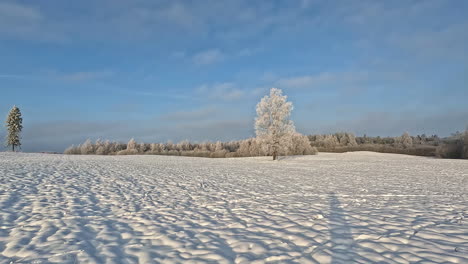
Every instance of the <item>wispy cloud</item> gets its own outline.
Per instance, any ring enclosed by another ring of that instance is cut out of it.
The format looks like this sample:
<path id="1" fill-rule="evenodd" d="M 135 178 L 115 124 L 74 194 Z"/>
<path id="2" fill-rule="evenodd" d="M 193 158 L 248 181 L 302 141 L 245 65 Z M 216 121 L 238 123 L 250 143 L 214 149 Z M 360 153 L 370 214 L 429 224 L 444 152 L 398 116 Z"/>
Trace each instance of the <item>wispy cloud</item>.
<path id="1" fill-rule="evenodd" d="M 223 60 L 224 56 L 223 52 L 218 49 L 212 49 L 208 50 L 202 51 L 193 55 L 193 62 L 198 65 L 207 65 L 216 63 Z"/>
<path id="2" fill-rule="evenodd" d="M 113 72 L 109 71 L 85 71 L 81 72 L 63 73 L 61 73 L 55 74 L 57 78 L 62 80 L 74 82 L 78 82 L 94 80 L 109 77 L 113 75 Z"/>
<path id="3" fill-rule="evenodd" d="M 409 34 L 396 33 L 391 35 L 388 39 L 389 43 L 410 52 L 414 58 L 425 61 L 436 59 L 447 59 L 451 61 L 454 59 L 464 59 L 468 58 L 465 45 L 468 41 L 468 23 L 459 24 L 451 25 L 440 30 L 426 30 L 418 32 L 413 32 Z"/>
<path id="4" fill-rule="evenodd" d="M 186 57 L 186 52 L 184 51 L 176 51 L 172 53 L 171 56 L 173 58 L 178 59 L 182 59 Z"/>
<path id="5" fill-rule="evenodd" d="M 260 52 L 264 49 L 263 48 L 257 47 L 255 48 L 243 48 L 234 53 L 236 54 L 235 55 L 239 57 L 248 57 Z"/>
<path id="6" fill-rule="evenodd" d="M 78 82 L 91 81 L 105 78 L 113 76 L 115 74 L 111 71 L 88 71 L 68 72 L 66 73 L 48 69 L 50 70 L 40 70 L 36 72 L 29 74 L 0 74 L 0 78 L 7 79 L 44 79 L 64 81 L 71 82 Z"/>
<path id="7" fill-rule="evenodd" d="M 185 5 L 181 3 L 173 3 L 173 4 L 162 10 L 157 14 L 162 17 L 163 17 L 168 21 L 178 25 L 186 28 L 191 29 L 196 26 L 200 23 L 200 18 L 197 18 L 189 8 Z"/>
<path id="8" fill-rule="evenodd" d="M 173 122 L 188 121 L 198 121 L 208 119 L 213 119 L 220 110 L 221 109 L 219 109 L 215 107 L 202 107 L 204 108 L 183 111 L 179 111 L 167 113 L 160 116 L 160 119 L 167 121 Z"/>
<path id="9" fill-rule="evenodd" d="M 286 88 L 319 88 L 324 85 L 333 84 L 342 84 L 346 85 L 353 84 L 369 80 L 369 73 L 361 71 L 359 72 L 324 72 L 316 74 L 299 76 L 286 78 L 281 78 L 275 82 L 275 85 Z"/>
<path id="10" fill-rule="evenodd" d="M 30 77 L 29 75 L 13 74 L 0 74 L 0 78 L 9 79 L 22 79 Z"/>
<path id="11" fill-rule="evenodd" d="M 456 130 L 463 131 L 468 124 L 468 115 L 467 111 L 463 111 L 443 110 L 436 114 L 423 113 L 417 112 L 369 112 L 357 118 L 344 120 L 337 120 L 330 124 L 314 124 L 319 127 L 320 132 L 329 133 L 340 131 L 350 131 L 362 136 L 364 134 L 378 136 L 394 136 L 401 135 L 405 130 L 413 134 L 436 134 L 440 136 L 447 136 L 456 131 Z"/>
<path id="12" fill-rule="evenodd" d="M 248 100 L 255 99 L 262 94 L 267 92 L 270 87 L 241 87 L 237 84 L 232 82 L 226 82 L 222 83 L 206 84 L 200 86 L 196 88 L 195 92 L 198 97 L 202 99 L 218 101 L 233 102 L 246 99 Z"/>
<path id="13" fill-rule="evenodd" d="M 47 16 L 38 8 L 31 5 L 23 4 L 16 2 L 0 2 L 0 38 L 14 38 L 38 41 L 45 41 L 64 42 L 64 34 L 65 32 L 59 29 L 60 28 L 59 24 L 55 24 L 48 20 Z"/>
<path id="14" fill-rule="evenodd" d="M 41 22 L 44 18 L 42 13 L 38 9 L 31 7 L 12 2 L 11 3 L 5 2 L 0 2 L 0 32 L 9 33 L 14 33 L 15 31 L 19 33 L 34 30 L 36 25 Z"/>
<path id="15" fill-rule="evenodd" d="M 245 91 L 239 88 L 233 83 L 227 82 L 223 83 L 217 83 L 209 85 L 207 84 L 201 86 L 196 89 L 197 93 L 201 96 L 205 96 L 208 98 L 212 99 L 230 101 L 237 100 L 243 97 L 246 93 Z"/>
<path id="16" fill-rule="evenodd" d="M 278 78 L 276 81 L 272 81 L 274 85 L 283 88 L 319 89 L 333 87 L 341 90 L 354 89 L 354 87 L 366 86 L 377 83 L 392 84 L 396 82 L 407 80 L 409 77 L 407 73 L 400 71 L 391 71 L 386 69 L 369 70 L 362 68 L 361 69 L 345 71 L 336 71 L 322 72 L 314 74 Z"/>

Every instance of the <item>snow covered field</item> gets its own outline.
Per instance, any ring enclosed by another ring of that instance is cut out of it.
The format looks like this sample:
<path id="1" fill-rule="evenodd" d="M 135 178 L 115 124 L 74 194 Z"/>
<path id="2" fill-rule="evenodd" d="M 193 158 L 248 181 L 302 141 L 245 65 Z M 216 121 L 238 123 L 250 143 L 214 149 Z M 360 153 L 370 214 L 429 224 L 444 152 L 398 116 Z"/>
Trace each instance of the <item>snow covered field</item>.
<path id="1" fill-rule="evenodd" d="M 461 160 L 446 160 L 390 154 L 360 153 L 322 154 L 315 156 L 288 157 L 276 162 L 270 161 L 271 157 L 226 159 L 213 159 L 161 156 L 73 156 L 38 154 L 0 153 L 0 263 L 311 263 L 468 263 L 468 162 Z"/>

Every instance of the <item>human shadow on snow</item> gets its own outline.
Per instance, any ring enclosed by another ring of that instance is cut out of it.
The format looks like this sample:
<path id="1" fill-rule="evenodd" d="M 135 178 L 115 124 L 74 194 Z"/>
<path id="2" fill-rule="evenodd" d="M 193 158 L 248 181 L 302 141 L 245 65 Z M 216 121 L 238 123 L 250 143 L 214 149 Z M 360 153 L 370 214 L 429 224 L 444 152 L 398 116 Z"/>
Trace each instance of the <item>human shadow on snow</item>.
<path id="1" fill-rule="evenodd" d="M 328 225 L 330 233 L 331 243 L 332 244 L 331 249 L 332 254 L 331 259 L 331 263 L 335 264 L 342 263 L 349 263 L 352 259 L 352 249 L 354 242 L 351 232 L 350 226 L 345 217 L 346 213 L 342 208 L 341 203 L 333 192 L 328 196 L 330 210 L 329 221 Z"/>

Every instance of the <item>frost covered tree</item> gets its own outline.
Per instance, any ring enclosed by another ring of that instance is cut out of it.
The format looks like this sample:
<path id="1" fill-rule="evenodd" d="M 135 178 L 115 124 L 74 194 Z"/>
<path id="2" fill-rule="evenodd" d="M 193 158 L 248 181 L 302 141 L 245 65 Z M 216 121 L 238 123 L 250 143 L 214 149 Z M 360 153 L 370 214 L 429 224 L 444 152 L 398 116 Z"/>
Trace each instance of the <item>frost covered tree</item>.
<path id="1" fill-rule="evenodd" d="M 160 151 L 159 144 L 155 143 L 152 143 L 150 146 L 150 150 L 152 154 L 158 154 Z"/>
<path id="2" fill-rule="evenodd" d="M 94 148 L 92 143 L 90 139 L 87 139 L 80 147 L 80 153 L 83 155 L 87 155 L 94 154 Z"/>
<path id="3" fill-rule="evenodd" d="M 217 141 L 214 146 L 214 152 L 209 156 L 217 158 L 225 157 L 227 152 L 224 147 L 222 143 L 219 141 Z"/>
<path id="4" fill-rule="evenodd" d="M 239 148 L 237 151 L 239 156 L 244 157 L 246 157 L 250 155 L 250 153 L 249 149 L 251 145 L 251 139 L 249 139 L 241 141 Z"/>
<path id="5" fill-rule="evenodd" d="M 282 90 L 273 87 L 270 91 L 270 95 L 264 96 L 257 105 L 257 117 L 255 121 L 255 128 L 257 137 L 265 144 L 269 155 L 273 155 L 273 159 L 275 161 L 281 149 L 287 148 L 287 136 L 295 132 L 295 128 L 293 122 L 289 119 L 293 107 L 291 102 L 287 102 L 287 96 L 282 95 Z"/>
<path id="6" fill-rule="evenodd" d="M 291 144 L 289 145 L 288 154 L 291 155 L 310 155 L 317 154 L 317 152 L 316 148 L 312 147 L 308 138 L 308 137 L 299 133 L 292 133 L 291 135 L 290 133 L 290 138 Z"/>
<path id="7" fill-rule="evenodd" d="M 413 141 L 411 137 L 408 132 L 406 132 L 401 136 L 400 141 L 401 145 L 405 148 L 409 148 L 412 147 L 413 143 Z"/>
<path id="8" fill-rule="evenodd" d="M 10 111 L 7 117 L 6 124 L 6 125 L 8 132 L 6 139 L 6 145 L 7 147 L 11 146 L 12 147 L 12 151 L 15 151 L 15 148 L 21 146 L 21 141 L 20 134 L 22 130 L 22 117 L 20 109 L 18 107 L 14 106 Z"/>
<path id="9" fill-rule="evenodd" d="M 127 144 L 127 150 L 136 151 L 137 149 L 137 145 L 136 141 L 132 138 L 132 140 L 131 138 Z"/>

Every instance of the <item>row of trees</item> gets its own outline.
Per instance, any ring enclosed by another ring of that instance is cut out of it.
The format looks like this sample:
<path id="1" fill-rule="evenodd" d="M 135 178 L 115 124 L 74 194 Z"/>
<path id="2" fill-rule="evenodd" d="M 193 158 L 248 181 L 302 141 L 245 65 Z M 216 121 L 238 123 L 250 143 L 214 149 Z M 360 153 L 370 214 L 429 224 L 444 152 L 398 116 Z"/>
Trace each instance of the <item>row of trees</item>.
<path id="1" fill-rule="evenodd" d="M 315 154 L 319 151 L 330 152 L 363 151 L 361 150 L 429 156 L 436 156 L 444 158 L 468 158 L 468 130 L 463 133 L 458 132 L 447 138 L 440 138 L 436 135 L 428 136 L 424 135 L 410 136 L 407 132 L 399 137 L 357 137 L 351 133 L 340 133 L 320 135 L 311 135 L 307 137 L 296 132 L 293 122 L 289 119 L 293 108 L 292 103 L 287 101 L 287 97 L 283 95 L 280 89 L 272 88 L 269 95 L 265 96 L 257 105 L 257 117 L 255 121 L 256 138 L 252 138 L 240 141 L 220 142 L 191 143 L 187 140 L 175 144 L 171 142 L 150 144 L 138 143 L 132 139 L 127 144 L 115 142 L 97 140 L 94 144 L 89 140 L 77 146 L 72 146 L 65 150 L 65 154 L 80 154 L 117 155 L 140 154 L 174 155 L 208 157 L 242 157 L 271 155 L 274 161 L 280 155 L 306 155 Z M 6 145 L 14 151 L 21 147 L 22 116 L 19 108 L 14 106 L 7 116 L 6 125 L 8 132 L 6 138 Z"/>
<path id="2" fill-rule="evenodd" d="M 194 156 L 207 157 L 242 157 L 271 155 L 274 161 L 280 155 L 302 155 L 315 154 L 319 151 L 330 152 L 365 151 L 370 151 L 407 154 L 425 156 L 437 156 L 445 158 L 468 158 L 468 132 L 447 140 L 434 136 L 419 135 L 413 136 L 405 133 L 398 137 L 357 137 L 351 133 L 337 133 L 333 134 L 304 136 L 296 132 L 293 122 L 289 119 L 293 106 L 282 93 L 280 89 L 272 88 L 269 95 L 263 97 L 257 105 L 256 112 L 255 127 L 256 137 L 240 141 L 220 142 L 192 143 L 185 141 L 175 144 L 171 142 L 149 144 L 136 142 L 132 139 L 126 144 L 99 140 L 93 143 L 89 140 L 83 144 L 66 149 L 65 154 L 88 154 L 111 155 L 146 154 Z"/>
<path id="3" fill-rule="evenodd" d="M 166 142 L 168 143 L 138 143 L 132 138 L 127 144 L 116 142 L 98 140 L 94 142 L 88 140 L 79 145 L 70 147 L 65 150 L 64 154 L 87 155 L 93 154 L 100 155 L 133 155 L 138 154 L 161 155 L 189 156 L 219 158 L 232 157 L 241 157 L 264 156 L 271 155 L 270 148 L 265 142 L 257 138 L 250 138 L 242 141 L 190 143 L 189 141 L 182 141 L 178 143 Z M 285 147 L 280 147 L 277 152 L 277 155 L 309 155 L 318 153 L 316 148 L 312 147 L 306 136 L 296 133 L 285 139 L 291 142 Z"/>
<path id="4" fill-rule="evenodd" d="M 324 135 L 311 135 L 307 137 L 297 133 L 288 134 L 289 136 L 282 138 L 283 142 L 290 141 L 279 146 L 277 155 L 305 155 L 316 154 L 317 150 L 327 152 L 369 151 L 406 154 L 424 156 L 437 156 L 443 158 L 468 158 L 468 132 L 455 134 L 448 138 L 440 139 L 436 136 L 426 137 L 424 135 L 412 136 L 406 133 L 399 137 L 356 137 L 351 133 L 339 133 Z M 69 147 L 64 153 L 69 154 L 86 155 L 90 154 L 105 155 L 122 155 L 141 154 L 164 155 L 191 156 L 217 158 L 263 156 L 272 155 L 270 146 L 261 139 L 257 138 L 250 138 L 245 140 L 225 142 L 214 142 L 192 143 L 186 140 L 178 143 L 169 142 L 165 143 L 139 143 L 132 139 L 127 143 L 123 143 L 98 140 L 94 142 L 88 140 L 83 144 Z"/>
<path id="5" fill-rule="evenodd" d="M 308 137 L 312 145 L 321 148 L 328 149 L 338 147 L 353 147 L 361 145 L 370 144 L 378 144 L 389 145 L 394 147 L 401 148 L 405 149 L 413 147 L 414 144 L 423 144 L 423 141 L 417 139 L 420 137 L 412 137 L 406 132 L 399 137 L 388 137 L 384 138 L 376 137 L 368 137 L 365 135 L 362 137 L 357 137 L 351 133 L 343 133 L 328 134 L 322 135 L 309 135 Z"/>
<path id="6" fill-rule="evenodd" d="M 376 144 L 391 145 L 396 146 L 399 142 L 403 135 L 400 137 L 379 137 L 381 136 L 373 137 L 369 137 L 365 135 L 361 137 L 356 137 L 356 140 L 359 145 L 366 144 Z M 405 133 L 404 135 L 406 138 L 410 137 L 413 145 L 422 145 L 437 146 L 441 144 L 442 140 L 437 135 L 427 136 L 425 134 L 413 136 L 408 135 L 410 134 Z"/>
<path id="7" fill-rule="evenodd" d="M 319 151 L 328 152 L 368 151 L 382 152 L 387 153 L 396 153 L 423 156 L 435 156 L 443 158 L 468 158 L 468 130 L 463 133 L 458 132 L 447 138 L 440 138 L 436 135 L 428 136 L 424 135 L 411 136 L 407 132 L 398 137 L 369 137 L 365 135 L 361 137 L 356 137 L 350 133 L 339 133 L 323 135 L 309 135 L 308 137 L 312 146 L 317 147 Z"/>
<path id="8" fill-rule="evenodd" d="M 90 140 L 81 145 L 68 148 L 65 152 L 67 154 L 99 154 L 104 155 L 115 154 L 119 155 L 140 154 L 176 155 L 191 156 L 214 157 L 236 157 L 259 156 L 271 155 L 275 161 L 279 155 L 302 155 L 317 154 L 316 148 L 311 145 L 307 137 L 296 132 L 293 122 L 290 119 L 290 115 L 293 108 L 292 103 L 287 101 L 287 96 L 283 95 L 280 89 L 272 88 L 269 95 L 263 97 L 257 106 L 257 116 L 255 123 L 256 138 L 239 141 L 235 141 L 224 143 L 220 142 L 212 143 L 192 143 L 185 141 L 175 144 L 170 142 L 166 143 L 155 143 L 151 144 L 139 143 L 132 139 L 126 145 L 120 143 L 107 141 L 103 142 L 99 140 L 93 144 Z"/>

